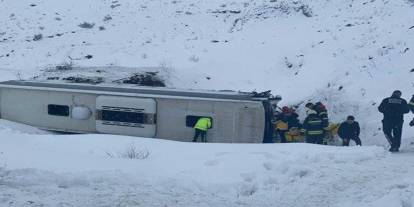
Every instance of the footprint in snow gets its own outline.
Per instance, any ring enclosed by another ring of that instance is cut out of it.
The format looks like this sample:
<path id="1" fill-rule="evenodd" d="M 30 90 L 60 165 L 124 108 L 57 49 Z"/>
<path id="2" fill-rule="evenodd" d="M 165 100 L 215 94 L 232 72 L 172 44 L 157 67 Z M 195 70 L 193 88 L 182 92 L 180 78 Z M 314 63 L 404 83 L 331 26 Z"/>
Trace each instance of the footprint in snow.
<path id="1" fill-rule="evenodd" d="M 244 181 L 249 183 L 253 182 L 256 178 L 256 174 L 252 172 L 253 173 L 241 173 L 240 175 Z"/>
<path id="2" fill-rule="evenodd" d="M 264 164 L 263 162 L 263 167 L 268 171 L 269 171 L 273 170 L 273 166 L 274 167 L 272 163 L 266 162 Z"/>
<path id="3" fill-rule="evenodd" d="M 219 152 L 214 155 L 217 156 L 217 157 L 227 155 L 231 153 L 229 152 Z"/>
<path id="4" fill-rule="evenodd" d="M 275 159 L 275 157 L 272 153 L 264 152 L 251 152 L 250 154 L 258 155 L 262 155 L 264 158 L 269 159 Z"/>
<path id="5" fill-rule="evenodd" d="M 209 166 L 209 167 L 218 165 L 220 161 L 217 159 L 213 160 L 209 160 L 204 163 L 205 166 Z"/>

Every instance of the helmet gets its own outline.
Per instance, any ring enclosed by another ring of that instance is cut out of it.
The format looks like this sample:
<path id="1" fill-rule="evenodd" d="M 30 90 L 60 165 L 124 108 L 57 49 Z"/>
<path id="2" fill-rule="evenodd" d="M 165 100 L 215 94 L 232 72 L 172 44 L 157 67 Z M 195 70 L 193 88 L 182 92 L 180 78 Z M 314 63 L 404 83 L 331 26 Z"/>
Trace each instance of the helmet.
<path id="1" fill-rule="evenodd" d="M 313 115 L 311 114 L 316 115 L 317 115 L 317 112 L 314 110 L 307 110 L 306 113 L 308 115 Z"/>
<path id="2" fill-rule="evenodd" d="M 272 98 L 275 100 L 280 100 L 278 101 L 282 100 L 282 96 L 278 95 L 277 95 Z"/>
<path id="3" fill-rule="evenodd" d="M 309 109 L 313 108 L 314 104 L 310 102 L 308 102 L 305 106 L 307 108 L 311 108 Z"/>
<path id="4" fill-rule="evenodd" d="M 284 106 L 283 108 L 282 106 L 282 112 L 285 113 L 289 113 L 291 111 L 289 107 L 288 106 Z"/>

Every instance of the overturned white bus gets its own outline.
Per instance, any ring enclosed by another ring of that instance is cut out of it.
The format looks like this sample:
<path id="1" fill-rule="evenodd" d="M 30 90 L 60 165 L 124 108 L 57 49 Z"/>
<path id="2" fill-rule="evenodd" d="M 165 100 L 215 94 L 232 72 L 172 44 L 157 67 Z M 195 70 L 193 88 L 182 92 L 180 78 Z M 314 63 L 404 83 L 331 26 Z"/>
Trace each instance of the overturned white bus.
<path id="1" fill-rule="evenodd" d="M 104 86 L 81 84 L 22 81 L 8 81 L 0 83 L 0 118 L 8 120 L 18 122 L 48 130 L 79 133 L 103 133 L 125 135 L 181 141 L 191 141 L 194 133 L 193 127 L 199 117 L 211 117 L 213 126 L 209 131 L 207 137 L 208 142 L 227 143 L 253 143 L 270 142 L 272 138 L 271 106 L 268 98 L 257 98 L 248 93 L 211 91 L 199 91 L 144 87 L 129 87 L 108 85 Z"/>

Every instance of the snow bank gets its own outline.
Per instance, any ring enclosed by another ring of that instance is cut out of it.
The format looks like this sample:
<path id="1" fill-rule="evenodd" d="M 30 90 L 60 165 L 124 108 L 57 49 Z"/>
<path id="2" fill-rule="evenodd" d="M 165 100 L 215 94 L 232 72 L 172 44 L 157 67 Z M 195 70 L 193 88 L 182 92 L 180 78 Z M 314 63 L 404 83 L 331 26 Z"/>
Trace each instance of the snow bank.
<path id="1" fill-rule="evenodd" d="M 414 167 L 404 162 L 405 157 L 398 164 L 404 164 L 405 168 L 397 168 L 397 163 L 382 147 L 333 147 L 302 144 L 216 144 L 186 143 L 111 135 L 36 135 L 26 128 L 24 132 L 16 133 L 1 128 L 0 144 L 0 162 L 3 167 L 0 171 L 0 205 L 22 206 L 27 205 L 60 206 L 132 206 L 136 205 L 151 206 L 272 206 L 276 203 L 285 206 L 351 206 L 349 202 L 356 206 L 373 206 L 380 198 L 392 205 L 402 202 L 411 202 L 411 198 L 407 191 L 412 190 L 413 182 L 402 177 L 414 172 Z M 149 152 L 148 156 L 142 159 L 129 159 L 122 155 L 132 144 L 137 151 L 144 150 Z"/>

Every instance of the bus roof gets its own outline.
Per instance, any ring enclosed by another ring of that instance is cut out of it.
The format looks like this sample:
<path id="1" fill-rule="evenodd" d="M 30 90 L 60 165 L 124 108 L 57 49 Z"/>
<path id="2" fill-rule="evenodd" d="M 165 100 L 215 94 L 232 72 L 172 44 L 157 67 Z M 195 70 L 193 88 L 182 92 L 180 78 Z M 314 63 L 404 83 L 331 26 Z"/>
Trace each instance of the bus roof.
<path id="1" fill-rule="evenodd" d="M 9 80 L 11 81 L 0 82 L 0 88 L 19 88 L 37 90 L 60 91 L 70 91 L 84 93 L 88 93 L 99 94 L 104 92 L 106 94 L 110 93 L 123 94 L 129 96 L 132 94 L 141 95 L 145 96 L 145 95 L 165 97 L 188 97 L 194 99 L 200 98 L 201 99 L 216 99 L 229 100 L 252 101 L 256 101 L 258 100 L 249 93 L 244 92 L 226 91 L 209 91 L 195 90 L 187 89 L 189 90 L 158 87 L 152 87 L 134 86 L 102 84 L 98 85 L 71 83 L 61 83 L 42 81 L 43 82 L 37 81 Z"/>

